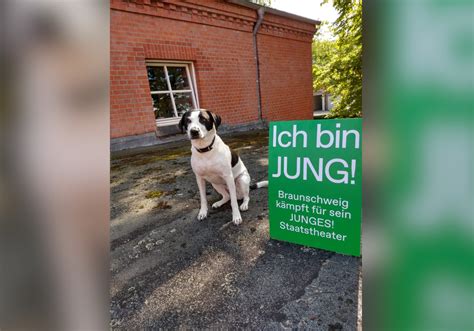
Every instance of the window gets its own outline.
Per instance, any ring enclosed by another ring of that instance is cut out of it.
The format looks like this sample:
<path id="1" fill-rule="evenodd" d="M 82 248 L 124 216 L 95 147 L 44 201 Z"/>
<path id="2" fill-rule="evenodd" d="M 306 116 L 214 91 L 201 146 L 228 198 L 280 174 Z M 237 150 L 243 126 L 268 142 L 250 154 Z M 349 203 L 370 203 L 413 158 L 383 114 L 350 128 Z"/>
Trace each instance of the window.
<path id="1" fill-rule="evenodd" d="M 323 111 L 322 95 L 320 94 L 314 96 L 314 104 L 315 108 L 314 111 Z"/>
<path id="2" fill-rule="evenodd" d="M 313 95 L 314 101 L 314 112 L 328 112 L 333 108 L 332 99 L 331 95 L 327 93 L 322 92 L 318 92 Z"/>
<path id="3" fill-rule="evenodd" d="M 194 69 L 191 63 L 147 63 L 147 72 L 150 88 L 156 122 L 158 126 L 177 123 L 181 115 L 188 110 L 198 108 L 197 95 L 194 83 Z"/>

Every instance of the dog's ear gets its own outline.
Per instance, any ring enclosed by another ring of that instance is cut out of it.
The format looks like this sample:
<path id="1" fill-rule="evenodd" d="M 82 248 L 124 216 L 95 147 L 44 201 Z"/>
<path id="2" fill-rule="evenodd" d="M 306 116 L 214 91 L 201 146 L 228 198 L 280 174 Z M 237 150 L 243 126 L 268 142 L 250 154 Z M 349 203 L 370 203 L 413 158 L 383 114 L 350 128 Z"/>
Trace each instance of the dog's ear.
<path id="1" fill-rule="evenodd" d="M 182 116 L 180 121 L 178 125 L 178 126 L 182 133 L 187 129 L 186 120 L 188 116 L 188 112 L 185 112 Z"/>
<path id="2" fill-rule="evenodd" d="M 216 129 L 220 126 L 221 122 L 221 118 L 220 116 L 213 113 L 214 112 L 207 111 L 207 113 L 212 120 L 216 128 Z"/>

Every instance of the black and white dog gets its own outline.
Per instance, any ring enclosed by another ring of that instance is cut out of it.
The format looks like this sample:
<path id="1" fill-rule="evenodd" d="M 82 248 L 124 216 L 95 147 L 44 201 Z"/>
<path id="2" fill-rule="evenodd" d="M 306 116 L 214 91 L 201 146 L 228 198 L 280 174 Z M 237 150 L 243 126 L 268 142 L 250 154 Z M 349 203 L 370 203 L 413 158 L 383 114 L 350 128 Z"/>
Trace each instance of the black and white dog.
<path id="1" fill-rule="evenodd" d="M 185 130 L 192 145 L 191 165 L 196 177 L 200 195 L 201 204 L 197 219 L 202 220 L 208 216 L 208 209 L 206 193 L 206 181 L 210 182 L 217 192 L 223 195 L 221 199 L 213 204 L 211 208 L 219 208 L 230 200 L 232 209 L 232 222 L 237 225 L 242 222 L 240 211 L 244 211 L 248 210 L 249 198 L 249 188 L 267 187 L 268 183 L 266 180 L 250 186 L 251 179 L 247 169 L 238 155 L 229 148 L 217 134 L 217 129 L 221 123 L 221 117 L 204 109 L 194 110 L 184 113 L 178 125 L 184 134 Z M 237 200 L 243 200 L 239 208 Z"/>

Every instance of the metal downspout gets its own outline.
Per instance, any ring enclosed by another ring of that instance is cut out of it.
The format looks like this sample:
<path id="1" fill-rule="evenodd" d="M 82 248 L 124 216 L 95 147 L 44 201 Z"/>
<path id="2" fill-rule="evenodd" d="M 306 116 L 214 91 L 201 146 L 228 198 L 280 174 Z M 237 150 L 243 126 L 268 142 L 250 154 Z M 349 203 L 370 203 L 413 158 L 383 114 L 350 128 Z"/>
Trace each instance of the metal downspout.
<path id="1" fill-rule="evenodd" d="M 261 7 L 257 10 L 258 18 L 253 29 L 253 40 L 254 52 L 256 64 L 256 85 L 257 89 L 258 109 L 258 117 L 260 122 L 263 122 L 262 113 L 261 91 L 260 80 L 260 68 L 258 48 L 257 39 L 257 34 L 263 20 L 265 11 L 265 7 Z"/>

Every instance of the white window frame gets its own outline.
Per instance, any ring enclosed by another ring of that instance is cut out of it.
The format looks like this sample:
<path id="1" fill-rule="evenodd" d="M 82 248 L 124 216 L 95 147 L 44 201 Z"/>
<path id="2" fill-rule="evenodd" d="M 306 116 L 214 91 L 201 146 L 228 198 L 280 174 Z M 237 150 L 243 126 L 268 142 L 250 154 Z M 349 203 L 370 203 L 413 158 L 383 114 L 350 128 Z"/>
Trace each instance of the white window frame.
<path id="1" fill-rule="evenodd" d="M 174 93 L 191 93 L 193 105 L 194 109 L 200 109 L 199 101 L 196 83 L 196 78 L 194 66 L 193 62 L 189 61 L 146 61 L 146 67 L 159 66 L 164 67 L 165 75 L 167 83 L 168 90 L 164 91 L 150 91 L 151 95 L 162 94 L 170 94 L 173 111 L 175 116 L 167 118 L 160 119 L 156 119 L 156 124 L 159 128 L 159 126 L 164 126 L 173 125 L 178 123 L 180 119 L 178 116 L 177 110 L 174 98 Z M 185 67 L 187 76 L 189 80 L 190 85 L 190 89 L 184 90 L 171 90 L 171 84 L 169 78 L 168 71 L 167 67 Z"/>

